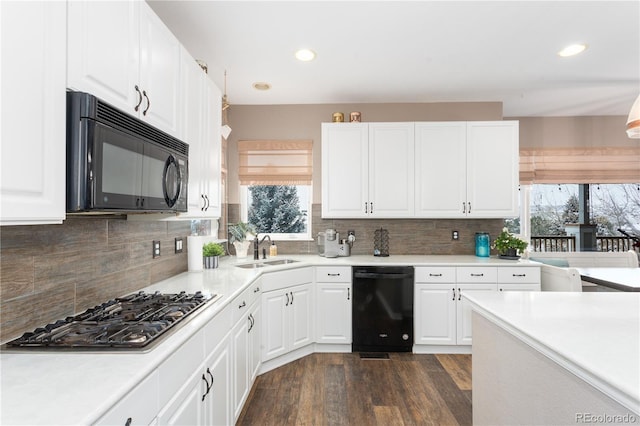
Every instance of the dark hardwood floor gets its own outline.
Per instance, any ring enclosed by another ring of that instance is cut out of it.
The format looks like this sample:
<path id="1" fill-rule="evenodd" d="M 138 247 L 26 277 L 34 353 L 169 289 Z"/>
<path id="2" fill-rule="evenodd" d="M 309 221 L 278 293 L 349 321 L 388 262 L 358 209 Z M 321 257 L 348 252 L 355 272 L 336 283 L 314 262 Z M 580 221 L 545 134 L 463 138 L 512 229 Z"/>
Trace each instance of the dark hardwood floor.
<path id="1" fill-rule="evenodd" d="M 389 360 L 371 359 L 361 359 L 358 353 L 340 354 L 313 354 L 262 375 L 257 378 L 236 425 L 463 425 L 472 425 L 471 392 L 471 355 L 418 355 L 407 353 L 389 353 Z"/>

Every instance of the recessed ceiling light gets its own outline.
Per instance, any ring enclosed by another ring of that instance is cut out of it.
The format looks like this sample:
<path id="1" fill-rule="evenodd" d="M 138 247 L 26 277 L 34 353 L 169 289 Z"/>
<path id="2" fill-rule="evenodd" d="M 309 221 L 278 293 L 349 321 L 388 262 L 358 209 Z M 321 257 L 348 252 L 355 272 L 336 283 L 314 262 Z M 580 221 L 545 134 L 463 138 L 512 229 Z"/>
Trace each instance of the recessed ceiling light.
<path id="1" fill-rule="evenodd" d="M 268 83 L 264 82 L 255 82 L 257 83 L 253 83 L 253 87 L 257 90 L 265 91 L 270 89 L 271 87 L 272 86 Z"/>
<path id="2" fill-rule="evenodd" d="M 567 46 L 560 51 L 558 53 L 559 56 L 563 57 L 567 57 L 576 55 L 583 52 L 587 47 L 587 45 L 585 44 L 574 44 Z"/>
<path id="3" fill-rule="evenodd" d="M 298 60 L 303 61 L 310 61 L 314 59 L 316 55 L 312 50 L 308 49 L 301 49 L 295 52 L 295 56 Z"/>

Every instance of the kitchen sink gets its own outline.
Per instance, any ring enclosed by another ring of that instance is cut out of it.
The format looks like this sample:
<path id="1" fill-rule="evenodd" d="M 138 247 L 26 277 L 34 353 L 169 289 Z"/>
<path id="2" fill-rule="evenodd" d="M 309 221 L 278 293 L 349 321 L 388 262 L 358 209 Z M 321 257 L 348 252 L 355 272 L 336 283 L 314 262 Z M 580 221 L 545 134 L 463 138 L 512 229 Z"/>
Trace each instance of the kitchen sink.
<path id="1" fill-rule="evenodd" d="M 277 259 L 279 260 L 264 261 L 263 263 L 267 265 L 280 265 L 293 263 L 298 262 L 298 261 L 290 259 Z"/>
<path id="2" fill-rule="evenodd" d="M 235 265 L 236 267 L 246 269 L 255 269 L 264 267 L 266 265 L 262 263 L 251 263 L 247 264 Z"/>
<path id="3" fill-rule="evenodd" d="M 245 269 L 252 269 L 261 268 L 267 266 L 271 266 L 288 264 L 298 262 L 297 260 L 287 259 L 280 259 L 274 260 L 259 262 L 236 265 L 234 266 Z"/>

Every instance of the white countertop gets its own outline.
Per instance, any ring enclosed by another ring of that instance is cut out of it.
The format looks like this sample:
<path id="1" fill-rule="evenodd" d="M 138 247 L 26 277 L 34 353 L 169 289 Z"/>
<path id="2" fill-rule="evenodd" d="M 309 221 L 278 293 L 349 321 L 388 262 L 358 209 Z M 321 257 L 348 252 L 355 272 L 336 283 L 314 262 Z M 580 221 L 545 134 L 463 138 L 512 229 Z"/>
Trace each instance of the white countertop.
<path id="1" fill-rule="evenodd" d="M 6 425 L 21 424 L 88 424 L 96 421 L 120 399 L 212 318 L 259 275 L 268 272 L 298 267 L 320 265 L 389 265 L 464 266 L 474 265 L 497 266 L 539 266 L 539 264 L 523 260 L 515 261 L 469 256 L 392 256 L 386 257 L 356 256 L 327 259 L 316 255 L 281 255 L 275 259 L 288 258 L 300 261 L 292 264 L 254 269 L 235 268 L 236 263 L 252 262 L 251 258 L 238 262 L 234 257 L 222 258 L 219 268 L 200 272 L 185 272 L 140 290 L 173 293 L 183 291 L 191 293 L 201 291 L 206 294 L 219 294 L 224 296 L 198 311 L 176 331 L 163 339 L 156 347 L 145 353 L 24 351 L 0 353 L 0 424 Z"/>
<path id="2" fill-rule="evenodd" d="M 598 267 L 596 268 L 576 268 L 584 281 L 586 281 L 607 286 L 625 291 L 630 291 L 635 292 L 640 291 L 640 268 L 622 268 Z"/>
<path id="3" fill-rule="evenodd" d="M 640 415 L 640 293 L 576 292 L 503 292 L 499 293 L 477 292 L 464 295 L 477 312 L 556 362 L 635 413 Z"/>

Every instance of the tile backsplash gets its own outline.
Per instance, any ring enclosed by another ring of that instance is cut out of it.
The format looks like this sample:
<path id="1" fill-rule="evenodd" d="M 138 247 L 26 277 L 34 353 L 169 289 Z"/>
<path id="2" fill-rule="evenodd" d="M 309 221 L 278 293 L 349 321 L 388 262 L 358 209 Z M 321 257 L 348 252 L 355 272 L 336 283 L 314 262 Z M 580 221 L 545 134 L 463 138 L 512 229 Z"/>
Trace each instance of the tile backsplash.
<path id="1" fill-rule="evenodd" d="M 356 241 L 351 250 L 351 255 L 373 255 L 374 241 L 374 233 L 376 229 L 384 228 L 389 231 L 390 255 L 426 255 L 430 254 L 445 255 L 475 255 L 475 232 L 488 232 L 492 238 L 496 237 L 504 226 L 504 219 L 321 219 L 321 204 L 313 204 L 312 209 L 312 235 L 315 239 L 318 232 L 323 231 L 328 228 L 335 228 L 340 234 L 341 238 L 346 238 L 347 230 L 356 230 Z M 279 254 L 317 254 L 317 241 L 281 241 L 277 242 Z M 236 223 L 239 219 L 239 205 L 229 204 L 229 223 Z M 460 239 L 454 242 L 450 236 L 453 230 L 459 231 Z"/>
<path id="2" fill-rule="evenodd" d="M 174 238 L 191 235 L 191 222 L 128 221 L 124 216 L 106 217 L 70 217 L 61 225 L 23 226 L 9 226 L 0 228 L 0 343 L 4 343 L 34 328 L 83 311 L 107 300 L 130 293 L 187 270 L 186 239 L 183 253 L 174 254 Z M 347 230 L 355 230 L 357 238 L 351 254 L 372 255 L 374 231 L 382 226 L 390 232 L 390 255 L 413 254 L 475 254 L 475 232 L 488 232 L 494 238 L 503 227 L 503 219 L 400 219 L 388 220 L 366 219 L 343 219 L 329 220 L 321 218 L 321 204 L 312 206 L 312 236 L 328 228 L 334 228 L 345 237 Z M 278 241 L 278 254 L 317 254 L 316 240 L 295 242 Z M 231 203 L 228 207 L 229 224 L 239 221 L 239 206 Z M 152 259 L 152 240 L 161 240 L 161 257 Z M 457 230 L 461 236 L 458 241 L 451 241 L 451 230 Z M 223 224 L 219 234 L 225 234 Z"/>
<path id="3" fill-rule="evenodd" d="M 0 342 L 5 342 L 19 336 L 24 332 L 82 311 L 113 298 L 124 295 L 187 270 L 187 252 L 174 254 L 174 238 L 181 237 L 186 238 L 190 233 L 190 221 L 161 222 L 155 221 L 128 221 L 123 215 L 102 218 L 70 217 L 61 225 L 23 226 L 8 226 L 0 228 Z M 152 259 L 152 240 L 161 240 L 161 257 Z"/>

